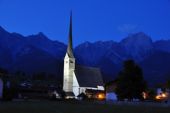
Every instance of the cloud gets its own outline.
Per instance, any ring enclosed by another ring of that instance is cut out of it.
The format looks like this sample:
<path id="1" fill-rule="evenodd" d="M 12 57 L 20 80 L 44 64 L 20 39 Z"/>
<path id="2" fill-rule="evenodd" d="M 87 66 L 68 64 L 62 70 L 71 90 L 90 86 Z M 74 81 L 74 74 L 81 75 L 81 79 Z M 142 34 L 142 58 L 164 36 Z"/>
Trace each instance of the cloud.
<path id="1" fill-rule="evenodd" d="M 119 26 L 118 27 L 118 31 L 119 31 L 123 33 L 130 33 L 134 32 L 137 28 L 137 25 L 131 24 L 123 24 Z"/>

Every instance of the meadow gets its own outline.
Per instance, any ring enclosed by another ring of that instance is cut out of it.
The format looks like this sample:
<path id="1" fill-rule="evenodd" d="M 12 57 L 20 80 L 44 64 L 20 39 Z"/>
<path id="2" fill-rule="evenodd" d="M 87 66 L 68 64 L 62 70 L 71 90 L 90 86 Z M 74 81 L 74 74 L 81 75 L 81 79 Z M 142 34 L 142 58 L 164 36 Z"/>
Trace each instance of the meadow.
<path id="1" fill-rule="evenodd" d="M 91 102 L 65 101 L 14 101 L 10 102 L 0 102 L 0 113 L 170 113 L 170 107 L 166 106 L 159 106 L 141 105 L 127 105 L 113 104 L 109 104 L 101 103 Z"/>

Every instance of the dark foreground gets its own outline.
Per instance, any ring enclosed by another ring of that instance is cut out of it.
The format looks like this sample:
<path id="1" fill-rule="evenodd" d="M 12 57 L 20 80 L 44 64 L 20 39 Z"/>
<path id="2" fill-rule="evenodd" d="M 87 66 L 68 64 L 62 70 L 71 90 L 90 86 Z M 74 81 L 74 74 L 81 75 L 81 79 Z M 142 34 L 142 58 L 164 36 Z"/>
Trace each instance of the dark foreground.
<path id="1" fill-rule="evenodd" d="M 130 105 L 124 104 L 126 105 L 118 104 L 111 104 L 88 102 L 66 101 L 68 102 L 58 101 L 20 101 L 16 101 L 12 102 L 0 102 L 0 113 L 170 113 L 170 107 L 166 106 L 159 106 L 141 105 Z"/>

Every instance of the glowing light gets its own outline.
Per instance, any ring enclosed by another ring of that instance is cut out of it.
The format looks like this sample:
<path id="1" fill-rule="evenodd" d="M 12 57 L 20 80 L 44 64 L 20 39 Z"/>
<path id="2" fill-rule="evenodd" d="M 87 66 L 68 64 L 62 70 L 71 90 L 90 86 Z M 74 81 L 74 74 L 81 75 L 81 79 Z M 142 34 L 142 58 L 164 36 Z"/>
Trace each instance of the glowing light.
<path id="1" fill-rule="evenodd" d="M 166 99 L 168 95 L 165 93 L 161 93 L 163 94 L 160 94 L 155 97 L 157 100 L 161 100 Z"/>
<path id="2" fill-rule="evenodd" d="M 162 97 L 167 97 L 165 93 L 164 94 L 163 92 Z"/>
<path id="3" fill-rule="evenodd" d="M 156 97 L 157 100 L 160 100 L 161 98 L 160 94 L 159 96 L 158 94 Z"/>
<path id="4" fill-rule="evenodd" d="M 148 98 L 147 97 L 147 93 L 145 92 L 142 93 L 144 99 Z"/>
<path id="5" fill-rule="evenodd" d="M 99 93 L 97 97 L 100 101 L 101 100 L 105 99 L 105 94 L 101 93 L 100 94 Z"/>

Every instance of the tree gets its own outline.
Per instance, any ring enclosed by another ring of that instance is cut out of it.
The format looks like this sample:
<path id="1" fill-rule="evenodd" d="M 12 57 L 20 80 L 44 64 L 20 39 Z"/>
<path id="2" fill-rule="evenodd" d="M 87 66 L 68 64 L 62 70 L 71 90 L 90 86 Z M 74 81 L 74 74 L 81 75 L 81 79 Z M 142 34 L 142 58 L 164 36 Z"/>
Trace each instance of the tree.
<path id="1" fill-rule="evenodd" d="M 8 71 L 2 68 L 0 68 L 0 77 L 3 77 L 7 75 L 8 73 Z"/>
<path id="2" fill-rule="evenodd" d="M 117 83 L 116 92 L 119 100 L 127 99 L 129 100 L 136 99 L 140 99 L 144 98 L 142 96 L 142 92 L 146 90 L 146 83 L 143 77 L 143 73 L 141 68 L 137 65 L 135 63 L 133 60 L 128 60 L 124 62 L 124 67 L 122 71 L 120 71 L 116 80 L 117 80 Z"/>
<path id="3" fill-rule="evenodd" d="M 165 87 L 169 89 L 170 89 L 170 80 L 169 78 L 166 82 Z"/>
<path id="4" fill-rule="evenodd" d="M 44 72 L 39 72 L 41 73 L 37 73 L 33 75 L 33 80 L 42 80 L 40 81 L 45 80 L 47 79 L 47 74 Z"/>
<path id="5" fill-rule="evenodd" d="M 16 71 L 14 75 L 15 79 L 14 77 L 15 81 L 16 81 L 20 83 L 20 82 L 27 81 L 29 80 L 29 76 L 26 75 L 25 72 L 20 71 Z"/>
<path id="6" fill-rule="evenodd" d="M 166 74 L 166 78 L 165 87 L 166 88 L 170 89 L 170 72 Z"/>

